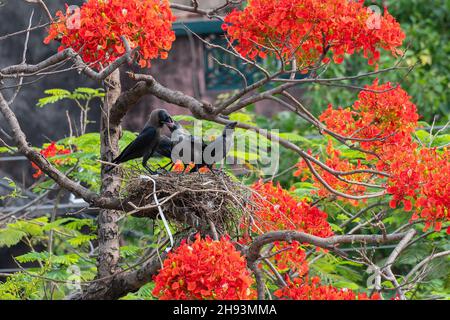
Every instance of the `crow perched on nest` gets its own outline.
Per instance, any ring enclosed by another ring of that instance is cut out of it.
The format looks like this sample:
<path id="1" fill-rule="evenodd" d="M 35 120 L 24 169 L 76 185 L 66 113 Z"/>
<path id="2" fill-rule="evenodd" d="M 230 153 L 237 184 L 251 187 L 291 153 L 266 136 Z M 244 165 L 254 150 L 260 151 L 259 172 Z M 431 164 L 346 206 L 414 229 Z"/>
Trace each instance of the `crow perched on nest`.
<path id="1" fill-rule="evenodd" d="M 123 163 L 133 159 L 143 158 L 142 163 L 143 167 L 153 174 L 155 172 L 149 168 L 147 164 L 150 157 L 154 156 L 156 152 L 164 156 L 168 148 L 160 147 L 161 137 L 160 132 L 164 125 L 168 125 L 169 129 L 174 126 L 174 122 L 168 112 L 164 109 L 157 109 L 152 111 L 148 120 L 144 128 L 134 141 L 129 144 L 121 153 L 119 156 L 112 160 L 112 163 L 117 164 Z M 108 172 L 115 167 L 111 166 L 104 171 Z M 168 142 L 165 138 L 164 141 Z"/>

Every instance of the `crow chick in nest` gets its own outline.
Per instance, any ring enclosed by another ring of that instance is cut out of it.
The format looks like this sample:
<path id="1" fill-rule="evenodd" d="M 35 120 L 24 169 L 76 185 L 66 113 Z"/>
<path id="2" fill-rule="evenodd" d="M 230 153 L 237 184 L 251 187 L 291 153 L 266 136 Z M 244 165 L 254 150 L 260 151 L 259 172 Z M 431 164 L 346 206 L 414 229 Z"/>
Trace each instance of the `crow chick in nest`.
<path id="1" fill-rule="evenodd" d="M 180 161 L 186 166 L 192 163 L 197 164 L 202 162 L 202 156 L 203 150 L 206 146 L 205 142 L 201 138 L 193 136 L 176 121 L 172 131 L 171 138 L 172 144 L 173 146 L 171 154 L 171 158 L 173 163 Z"/>
<path id="2" fill-rule="evenodd" d="M 195 172 L 205 166 L 212 170 L 214 164 L 219 162 L 226 157 L 233 143 L 233 135 L 237 122 L 231 122 L 226 125 L 221 135 L 208 144 L 198 137 L 193 136 L 178 123 L 175 123 L 171 138 L 173 144 L 172 155 L 171 159 L 174 163 L 180 159 L 184 165 L 189 165 L 190 163 L 194 163 L 194 167 L 189 172 Z"/>
<path id="3" fill-rule="evenodd" d="M 221 136 L 217 137 L 215 140 L 208 144 L 203 148 L 202 157 L 202 162 L 200 168 L 206 166 L 212 171 L 214 164 L 222 161 L 227 155 L 231 148 L 233 144 L 233 140 L 234 130 L 238 122 L 229 122 L 224 128 Z"/>
<path id="4" fill-rule="evenodd" d="M 152 111 L 144 128 L 140 134 L 123 150 L 119 156 L 112 160 L 112 163 L 117 164 L 123 163 L 133 159 L 142 158 L 142 164 L 144 168 L 148 170 L 152 174 L 156 173 L 148 167 L 147 163 L 150 157 L 154 156 L 157 150 L 161 140 L 161 136 L 160 132 L 165 124 L 170 129 L 174 126 L 174 122 L 169 113 L 164 109 L 157 109 Z M 115 167 L 111 166 L 104 171 L 108 172 Z"/>

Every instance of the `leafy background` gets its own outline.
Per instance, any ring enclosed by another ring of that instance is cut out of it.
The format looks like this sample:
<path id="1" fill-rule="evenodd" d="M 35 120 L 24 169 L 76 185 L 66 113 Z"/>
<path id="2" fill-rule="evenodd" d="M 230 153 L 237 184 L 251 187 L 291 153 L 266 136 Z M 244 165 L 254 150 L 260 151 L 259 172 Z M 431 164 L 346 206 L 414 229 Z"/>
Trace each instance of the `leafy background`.
<path id="1" fill-rule="evenodd" d="M 13 257 L 21 270 L 0 281 L 0 299 L 61 299 L 68 293 L 77 289 L 71 282 L 75 279 L 86 281 L 92 280 L 95 275 L 96 216 L 86 215 L 82 217 L 69 216 L 52 219 L 50 212 L 45 216 L 29 220 L 17 220 L 0 228 L 0 247 L 10 247 L 24 242 L 29 249 L 27 253 Z M 407 77 L 393 73 L 380 76 L 381 81 L 400 81 L 403 87 L 412 97 L 423 117 L 422 128 L 416 132 L 416 140 L 440 146 L 450 143 L 450 134 L 443 132 L 436 138 L 426 130 L 435 118 L 436 125 L 444 125 L 449 119 L 449 89 L 450 65 L 448 59 L 450 48 L 448 31 L 450 15 L 450 1 L 440 0 L 431 2 L 423 0 L 388 0 L 388 5 L 391 13 L 398 19 L 407 35 L 408 50 L 406 60 L 409 65 L 417 65 Z M 54 157 L 72 159 L 60 168 L 74 179 L 96 190 L 100 188 L 99 173 L 99 134 L 87 133 L 80 136 L 62 139 L 57 143 L 72 148 L 72 154 Z M 269 129 L 278 128 L 283 136 L 305 149 L 310 149 L 316 152 L 324 152 L 327 142 L 308 124 L 294 115 L 283 111 L 270 118 L 255 114 L 254 107 L 249 107 L 243 112 L 232 116 L 239 120 Z M 163 231 L 159 223 L 130 217 L 122 220 L 120 226 L 123 237 L 121 267 L 126 268 L 138 263 L 145 252 L 155 249 L 158 245 L 157 239 Z M 335 286 L 364 291 L 369 274 L 364 266 L 350 261 L 345 261 L 330 254 L 317 255 L 311 271 Z M 414 292 L 409 293 L 409 298 L 422 299 L 439 298 L 450 299 L 450 260 L 446 258 L 433 262 L 425 282 L 419 284 Z M 404 274 L 431 252 L 449 250 L 450 245 L 444 233 L 425 233 L 422 240 L 411 245 L 402 255 L 395 267 L 394 273 Z M 315 85 L 308 88 L 304 95 L 305 103 L 316 116 L 329 104 L 349 106 L 356 98 L 358 92 L 337 88 Z M 292 166 L 299 159 L 295 154 L 280 147 L 280 175 L 275 179 L 300 198 L 309 197 L 313 185 L 299 181 L 292 176 Z M 75 92 L 57 91 L 46 92 L 37 104 L 41 107 L 67 98 L 77 107 L 77 100 L 85 102 L 91 99 L 102 99 L 101 91 L 82 88 Z M 337 234 L 344 233 L 353 226 L 341 227 L 342 221 L 357 213 L 361 208 L 330 201 L 322 203 L 322 209 L 329 214 L 329 220 Z M 362 59 L 353 58 L 340 65 L 334 65 L 327 71 L 327 76 L 341 76 L 363 72 L 367 68 Z M 409 220 L 402 210 L 393 210 L 384 205 L 388 215 L 383 220 L 388 232 L 394 230 Z M 148 283 L 135 293 L 128 294 L 122 299 L 154 299 L 151 293 L 154 283 Z M 389 255 L 393 247 L 385 246 L 370 250 L 375 260 L 381 262 Z M 38 193 L 44 193 L 53 183 L 48 180 L 41 180 L 33 190 Z M 125 131 L 120 143 L 121 150 L 136 136 L 134 132 Z M 380 62 L 380 68 L 393 65 L 394 59 L 385 55 Z M 247 183 L 254 182 L 258 175 L 256 169 L 254 174 L 240 178 Z M 237 156 L 246 161 L 257 155 L 249 151 Z M 21 196 L 20 190 L 14 188 L 11 193 L 3 197 L 15 198 Z M 222 128 L 212 123 L 203 122 L 203 129 Z M 177 118 L 192 124 L 194 120 L 188 116 L 181 116 Z M 362 231 L 368 233 L 377 231 L 369 226 Z M 131 162 L 128 167 L 139 167 L 138 162 Z M 424 225 L 418 224 L 416 229 L 421 230 Z M 347 155 L 357 157 L 348 150 Z M 361 220 L 371 216 L 368 212 Z M 15 182 L 6 181 L 13 187 Z M 238 130 L 237 136 L 245 133 Z M 71 170 L 76 165 L 78 170 Z M 9 151 L 3 148 L 1 152 Z"/>

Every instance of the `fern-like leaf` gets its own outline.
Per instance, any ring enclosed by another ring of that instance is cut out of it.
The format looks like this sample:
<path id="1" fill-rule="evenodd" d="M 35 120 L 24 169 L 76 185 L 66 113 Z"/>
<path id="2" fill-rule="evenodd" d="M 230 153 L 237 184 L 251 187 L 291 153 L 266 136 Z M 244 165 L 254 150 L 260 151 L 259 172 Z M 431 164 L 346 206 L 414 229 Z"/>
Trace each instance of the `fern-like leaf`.
<path id="1" fill-rule="evenodd" d="M 5 246 L 10 247 L 20 242 L 22 238 L 26 236 L 26 233 L 20 230 L 18 230 L 10 228 L 5 228 L 7 229 L 0 229 L 0 247 L 4 247 Z"/>

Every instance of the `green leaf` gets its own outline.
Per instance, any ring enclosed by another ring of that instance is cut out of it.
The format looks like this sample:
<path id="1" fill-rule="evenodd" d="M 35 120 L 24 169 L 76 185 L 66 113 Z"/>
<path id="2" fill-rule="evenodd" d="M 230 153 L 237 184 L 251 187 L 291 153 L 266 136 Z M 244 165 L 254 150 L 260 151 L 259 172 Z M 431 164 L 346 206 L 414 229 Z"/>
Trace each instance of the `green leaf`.
<path id="1" fill-rule="evenodd" d="M 63 99 L 70 97 L 71 93 L 68 91 L 64 89 L 49 89 L 44 91 L 44 93 L 48 95 L 47 97 L 40 98 L 37 104 L 38 107 L 43 107 L 49 104 L 52 104 L 57 102 Z"/>
<path id="2" fill-rule="evenodd" d="M 84 152 L 98 154 L 99 156 L 100 148 L 100 137 L 99 133 L 89 133 L 76 137 L 70 137 L 62 139 L 58 141 L 58 144 L 71 145 L 76 145 L 78 149 Z"/>
<path id="3" fill-rule="evenodd" d="M 16 152 L 17 152 L 17 148 L 15 147 L 7 148 L 9 147 L 0 147 L 0 153 L 4 153 L 13 154 Z M 12 149 L 14 150 L 11 150 Z"/>
<path id="4" fill-rule="evenodd" d="M 75 264 L 79 261 L 80 257 L 80 256 L 74 253 L 73 254 L 59 255 L 60 256 L 52 255 L 50 258 L 50 262 L 56 264 L 63 265 L 67 266 Z"/>
<path id="5" fill-rule="evenodd" d="M 39 236 L 43 234 L 44 230 L 43 226 L 47 224 L 49 218 L 45 217 L 40 217 L 35 219 L 29 220 L 19 220 L 14 223 L 7 224 L 7 229 L 19 230 L 30 236 Z"/>
<path id="6" fill-rule="evenodd" d="M 45 94 L 55 96 L 66 96 L 70 95 L 70 91 L 63 89 L 55 88 L 53 89 L 49 89 L 44 91 Z"/>
<path id="7" fill-rule="evenodd" d="M 302 142 L 309 143 L 310 141 L 310 140 L 306 138 L 295 133 L 288 132 L 284 132 L 279 134 L 279 137 L 290 141 L 291 142 Z"/>
<path id="8" fill-rule="evenodd" d="M 194 117 L 189 115 L 175 115 L 171 117 L 176 121 L 186 121 L 193 122 L 198 120 Z"/>
<path id="9" fill-rule="evenodd" d="M 122 151 L 129 143 L 131 143 L 136 137 L 138 135 L 130 131 L 123 131 L 123 134 L 119 142 L 119 146 Z"/>
<path id="10" fill-rule="evenodd" d="M 349 159 L 365 159 L 366 157 L 364 153 L 359 151 L 350 149 L 347 147 L 344 148 L 340 147 L 335 148 L 339 150 L 340 150 L 342 158 L 343 157 Z"/>
<path id="11" fill-rule="evenodd" d="M 105 96 L 104 89 L 101 88 L 97 89 L 90 88 L 84 87 L 79 87 L 74 90 L 74 93 L 78 93 L 85 94 L 89 97 L 103 97 Z"/>
<path id="12" fill-rule="evenodd" d="M 0 247 L 1 247 L 5 246 L 10 247 L 19 243 L 22 238 L 26 236 L 26 233 L 20 230 L 13 229 L 9 228 L 4 228 L 6 229 L 0 229 Z"/>
<path id="13" fill-rule="evenodd" d="M 330 224 L 329 222 L 331 228 L 333 232 L 342 232 L 343 230 L 339 225 L 335 224 L 330 222 Z"/>
<path id="14" fill-rule="evenodd" d="M 74 219 L 74 220 L 64 225 L 65 228 L 72 230 L 79 230 L 85 226 L 90 227 L 88 228 L 93 228 L 94 224 L 94 221 L 91 219 Z"/>
<path id="15" fill-rule="evenodd" d="M 0 178 L 0 180 L 5 180 L 10 188 L 12 189 L 9 193 L 2 195 L 0 195 L 0 200 L 3 200 L 9 198 L 16 198 L 21 197 L 22 192 L 21 190 L 16 184 L 13 180 L 7 177 L 2 177 L 4 178 Z"/>
<path id="16" fill-rule="evenodd" d="M 342 280 L 334 282 L 333 281 L 333 286 L 337 287 L 338 288 L 345 288 L 353 290 L 358 290 L 359 288 L 359 287 L 356 283 L 348 281 Z"/>
<path id="17" fill-rule="evenodd" d="M 343 221 L 347 220 L 350 218 L 346 215 L 341 213 L 337 215 L 336 214 L 336 219 Z"/>
<path id="18" fill-rule="evenodd" d="M 443 134 L 445 135 L 440 135 L 434 138 L 432 145 L 432 147 L 439 147 L 443 146 L 448 145 L 450 144 L 450 134 Z"/>
<path id="19" fill-rule="evenodd" d="M 314 184 L 307 182 L 298 182 L 292 185 L 296 188 L 315 190 L 319 190 L 318 189 Z"/>
<path id="20" fill-rule="evenodd" d="M 424 130 L 419 130 L 415 132 L 415 134 L 418 138 L 423 144 L 428 144 L 430 140 L 430 133 Z"/>
<path id="21" fill-rule="evenodd" d="M 259 159 L 259 158 L 258 154 L 248 152 L 237 150 L 233 150 L 229 152 L 229 156 L 231 156 L 237 159 L 241 159 L 247 161 L 254 161 Z"/>
<path id="22" fill-rule="evenodd" d="M 131 246 L 124 246 L 120 247 L 120 255 L 123 259 L 124 258 L 136 257 L 142 250 L 140 247 L 129 245 Z"/>
<path id="23" fill-rule="evenodd" d="M 18 262 L 22 263 L 26 263 L 39 261 L 40 262 L 48 260 L 49 254 L 48 252 L 38 252 L 32 251 L 34 252 L 29 252 L 25 254 L 18 256 L 15 257 Z"/>
<path id="24" fill-rule="evenodd" d="M 252 125 L 256 125 L 256 124 L 253 120 L 253 116 L 249 114 L 236 112 L 230 115 L 230 120 L 232 121 L 236 121 L 247 124 Z"/>
<path id="25" fill-rule="evenodd" d="M 81 245 L 97 238 L 96 235 L 88 235 L 82 234 L 72 238 L 68 239 L 67 242 L 73 246 L 76 247 L 82 246 Z"/>

